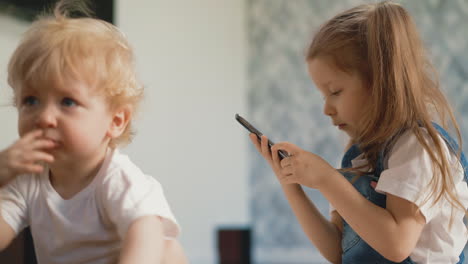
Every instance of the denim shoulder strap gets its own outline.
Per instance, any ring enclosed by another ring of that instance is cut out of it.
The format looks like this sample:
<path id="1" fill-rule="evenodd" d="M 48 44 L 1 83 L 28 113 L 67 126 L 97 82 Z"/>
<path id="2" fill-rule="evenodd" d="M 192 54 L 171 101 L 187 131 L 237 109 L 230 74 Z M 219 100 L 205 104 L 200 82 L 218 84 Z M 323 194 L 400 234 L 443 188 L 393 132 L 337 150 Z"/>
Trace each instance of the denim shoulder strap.
<path id="1" fill-rule="evenodd" d="M 390 264 L 397 264 L 386 259 L 365 242 L 352 228 L 343 218 L 343 228 L 341 245 L 342 249 L 342 263 L 345 264 L 367 263 Z M 375 191 L 371 184 L 373 181 L 377 181 L 383 166 L 383 155 L 379 155 L 377 163 L 375 167 L 375 171 L 371 173 L 367 173 L 358 178 L 356 174 L 349 172 L 341 172 L 345 178 L 349 181 L 358 192 L 369 201 L 378 206 L 385 208 L 386 202 L 386 195 L 378 193 Z M 358 146 L 359 145 L 353 145 L 345 153 L 342 160 L 342 168 L 348 168 L 352 167 L 352 160 L 359 156 L 362 152 Z M 409 257 L 399 264 L 415 264 Z"/>
<path id="2" fill-rule="evenodd" d="M 351 168 L 352 166 L 352 160 L 359 156 L 362 152 L 356 143 L 347 150 L 342 159 L 341 166 L 341 168 Z M 383 150 L 379 155 L 375 169 L 375 170 L 374 174 L 377 179 L 379 177 L 384 168 L 384 157 Z"/>
<path id="3" fill-rule="evenodd" d="M 351 161 L 361 154 L 361 151 L 356 143 L 347 150 L 342 159 L 341 166 L 341 168 L 351 168 L 352 166 L 352 165 Z"/>

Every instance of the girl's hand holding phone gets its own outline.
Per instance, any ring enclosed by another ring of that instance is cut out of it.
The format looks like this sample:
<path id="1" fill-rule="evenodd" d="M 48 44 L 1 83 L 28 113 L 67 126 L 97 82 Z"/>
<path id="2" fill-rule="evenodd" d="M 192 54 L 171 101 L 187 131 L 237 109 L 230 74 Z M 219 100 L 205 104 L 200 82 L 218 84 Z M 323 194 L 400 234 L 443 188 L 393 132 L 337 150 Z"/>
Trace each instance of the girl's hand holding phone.
<path id="1" fill-rule="evenodd" d="M 250 133 L 250 138 L 258 151 L 270 165 L 275 173 L 278 179 L 282 185 L 291 184 L 298 184 L 306 186 L 310 188 L 318 189 L 332 177 L 326 177 L 331 174 L 338 173 L 330 164 L 317 155 L 306 151 L 291 143 L 285 142 L 278 143 L 272 146 L 271 152 L 268 147 L 268 140 L 266 136 L 261 136 L 261 141 L 260 143 L 255 135 Z M 290 156 L 280 160 L 278 156 L 278 150 L 282 150 L 288 152 Z"/>
<path id="2" fill-rule="evenodd" d="M 51 163 L 54 161 L 54 157 L 45 151 L 47 149 L 52 149 L 56 144 L 50 140 L 44 139 L 42 130 L 35 130 L 28 133 L 18 140 L 12 145 L 6 149 L 0 152 L 0 186 L 4 185 L 17 176 L 21 174 L 32 173 L 41 173 L 44 169 L 40 162 Z"/>

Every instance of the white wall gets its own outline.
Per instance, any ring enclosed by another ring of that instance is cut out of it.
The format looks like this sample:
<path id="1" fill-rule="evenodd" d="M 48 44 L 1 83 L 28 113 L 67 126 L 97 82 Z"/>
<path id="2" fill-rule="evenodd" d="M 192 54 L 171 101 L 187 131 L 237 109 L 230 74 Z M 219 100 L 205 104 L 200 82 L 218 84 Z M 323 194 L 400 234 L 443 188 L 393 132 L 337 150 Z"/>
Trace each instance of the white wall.
<path id="1" fill-rule="evenodd" d="M 166 195 L 182 227 L 181 241 L 192 264 L 215 264 L 217 255 L 215 231 L 218 226 L 244 226 L 249 224 L 247 174 L 247 133 L 234 121 L 234 113 L 246 113 L 246 67 L 247 63 L 245 17 L 245 0 L 204 0 L 192 1 L 170 0 L 143 0 L 137 1 L 117 0 L 116 17 L 118 26 L 126 33 L 136 52 L 138 70 L 146 87 L 146 98 L 136 123 L 137 135 L 133 143 L 124 150 L 143 171 L 156 177 L 164 186 Z M 18 39 L 17 31 L 4 26 L 4 21 L 0 21 L 0 66 L 4 67 Z M 2 124 L 13 124 L 2 128 L 0 140 L 0 148 L 5 148 L 16 136 L 16 113 L 1 107 L 0 118 Z M 6 68 L 1 68 L 0 104 L 4 102 L 4 83 Z M 17 30 L 22 31 L 24 27 L 18 26 Z"/>
<path id="2" fill-rule="evenodd" d="M 117 24 L 128 36 L 135 49 L 141 77 L 147 87 L 147 99 L 140 116 L 137 136 L 128 151 L 143 169 L 156 175 L 165 188 L 169 200 L 183 228 L 181 240 L 192 263 L 208 264 L 214 263 L 215 249 L 215 227 L 219 225 L 248 223 L 247 155 L 247 134 L 234 120 L 235 112 L 246 112 L 246 35 L 244 25 L 244 1 L 221 0 L 206 0 L 190 1 L 172 0 L 160 1 L 148 0 L 133 1 L 119 0 L 117 7 Z"/>
<path id="3" fill-rule="evenodd" d="M 1 127 L 0 138 L 0 151 L 11 144 L 13 140 L 17 138 L 17 132 L 16 128 L 17 124 L 16 119 L 16 111 L 12 106 L 12 94 L 11 89 L 7 85 L 7 67 L 8 61 L 14 50 L 22 33 L 26 30 L 28 24 L 15 21 L 10 18 L 0 14 L 0 93 L 0 123 Z"/>

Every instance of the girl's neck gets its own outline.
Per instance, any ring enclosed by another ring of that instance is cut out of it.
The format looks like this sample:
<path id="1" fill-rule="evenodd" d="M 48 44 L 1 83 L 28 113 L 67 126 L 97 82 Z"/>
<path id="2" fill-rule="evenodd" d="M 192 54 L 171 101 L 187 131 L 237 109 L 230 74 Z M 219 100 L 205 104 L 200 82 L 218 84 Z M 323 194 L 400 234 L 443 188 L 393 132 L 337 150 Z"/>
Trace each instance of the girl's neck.
<path id="1" fill-rule="evenodd" d="M 88 159 L 84 160 L 70 162 L 66 164 L 61 164 L 51 165 L 49 179 L 51 184 L 57 193 L 64 199 L 69 199 L 82 190 L 92 182 L 102 165 L 106 156 L 107 148 L 102 148 L 97 151 L 96 154 Z"/>

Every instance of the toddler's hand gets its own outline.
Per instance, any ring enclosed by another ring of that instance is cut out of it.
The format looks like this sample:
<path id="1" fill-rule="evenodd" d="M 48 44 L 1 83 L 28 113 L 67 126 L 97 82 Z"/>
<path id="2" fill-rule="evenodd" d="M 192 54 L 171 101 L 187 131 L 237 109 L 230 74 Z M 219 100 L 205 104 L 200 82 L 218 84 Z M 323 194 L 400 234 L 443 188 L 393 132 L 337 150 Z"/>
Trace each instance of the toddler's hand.
<path id="1" fill-rule="evenodd" d="M 43 131 L 41 130 L 35 130 L 25 135 L 8 148 L 0 152 L 0 186 L 2 186 L 18 175 L 28 173 L 39 173 L 43 171 L 43 166 L 39 163 L 43 162 L 50 163 L 54 162 L 54 157 L 45 151 L 46 149 L 50 149 L 54 147 L 55 143 L 47 139 L 41 138 Z"/>

